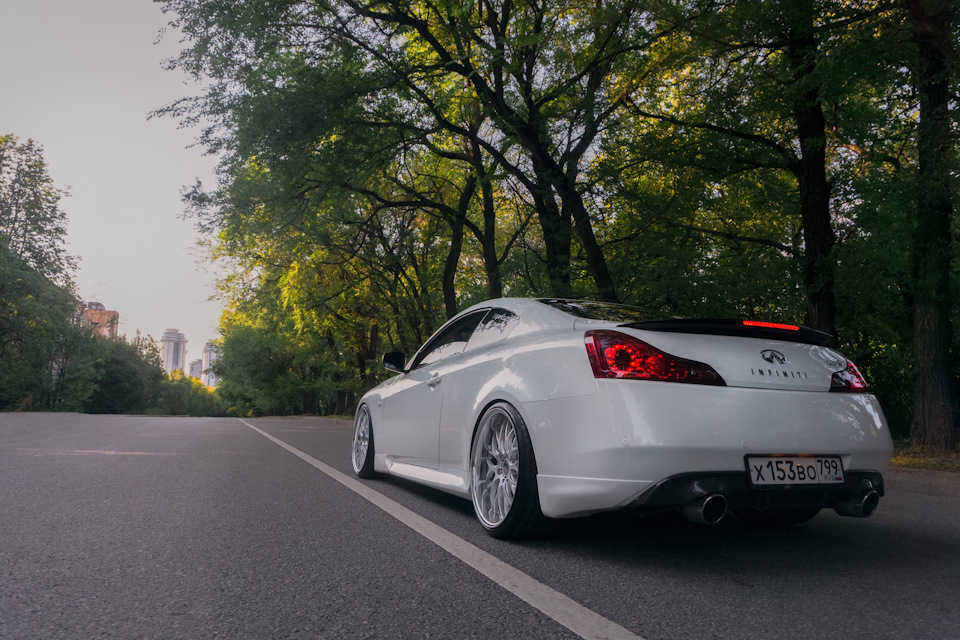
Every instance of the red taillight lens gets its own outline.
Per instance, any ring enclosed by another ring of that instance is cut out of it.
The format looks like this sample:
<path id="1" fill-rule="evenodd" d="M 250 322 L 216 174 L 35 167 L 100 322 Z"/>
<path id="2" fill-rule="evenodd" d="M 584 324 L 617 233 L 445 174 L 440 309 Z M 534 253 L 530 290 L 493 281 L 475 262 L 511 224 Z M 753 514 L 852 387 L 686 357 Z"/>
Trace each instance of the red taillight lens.
<path id="1" fill-rule="evenodd" d="M 666 354 L 638 339 L 618 331 L 606 330 L 593 330 L 585 333 L 585 343 L 595 378 L 622 378 L 725 386 L 725 382 L 713 368 L 706 364 Z"/>
<path id="2" fill-rule="evenodd" d="M 777 323 L 761 321 L 754 321 L 746 320 L 742 322 L 743 326 L 765 328 L 786 330 L 793 331 L 799 331 L 800 327 L 795 325 Z"/>
<path id="3" fill-rule="evenodd" d="M 852 362 L 848 362 L 847 368 L 832 375 L 830 392 L 868 392 L 869 390 L 865 379 L 854 364 Z"/>

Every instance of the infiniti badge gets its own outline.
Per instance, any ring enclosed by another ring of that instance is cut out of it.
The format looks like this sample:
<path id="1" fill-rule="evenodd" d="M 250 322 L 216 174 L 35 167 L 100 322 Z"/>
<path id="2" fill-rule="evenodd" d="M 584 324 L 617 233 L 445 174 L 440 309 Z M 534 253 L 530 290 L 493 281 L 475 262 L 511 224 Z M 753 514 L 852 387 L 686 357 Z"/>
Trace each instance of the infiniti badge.
<path id="1" fill-rule="evenodd" d="M 763 360 L 769 363 L 784 364 L 786 361 L 786 356 L 778 351 L 769 349 L 767 350 L 763 350 L 760 354 Z"/>

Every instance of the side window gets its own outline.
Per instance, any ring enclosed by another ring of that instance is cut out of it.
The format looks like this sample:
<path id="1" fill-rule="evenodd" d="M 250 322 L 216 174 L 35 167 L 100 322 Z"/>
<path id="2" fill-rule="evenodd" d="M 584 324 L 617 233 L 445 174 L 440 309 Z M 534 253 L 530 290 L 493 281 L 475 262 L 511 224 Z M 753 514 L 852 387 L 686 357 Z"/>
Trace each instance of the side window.
<path id="1" fill-rule="evenodd" d="M 484 310 L 462 317 L 431 339 L 423 348 L 423 355 L 418 357 L 412 368 L 434 363 L 445 358 L 462 352 L 476 329 L 488 312 Z"/>
<path id="2" fill-rule="evenodd" d="M 469 342 L 470 349 L 486 346 L 505 339 L 519 322 L 518 315 L 504 309 L 491 309 L 486 315 L 483 320 L 476 328 Z"/>

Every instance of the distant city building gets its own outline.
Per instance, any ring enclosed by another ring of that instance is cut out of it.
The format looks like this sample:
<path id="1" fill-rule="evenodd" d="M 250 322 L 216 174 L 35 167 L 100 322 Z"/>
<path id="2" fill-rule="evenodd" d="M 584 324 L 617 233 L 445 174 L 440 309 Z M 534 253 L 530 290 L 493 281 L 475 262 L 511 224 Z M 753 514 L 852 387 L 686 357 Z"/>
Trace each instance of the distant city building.
<path id="1" fill-rule="evenodd" d="M 193 378 L 200 379 L 202 375 L 203 369 L 202 364 L 202 360 L 198 359 L 190 362 L 189 367 L 189 376 Z"/>
<path id="2" fill-rule="evenodd" d="M 183 333 L 176 329 L 167 329 L 164 333 L 161 339 L 161 357 L 163 369 L 169 374 L 176 370 L 187 371 L 186 362 L 186 347 L 187 341 Z"/>
<path id="3" fill-rule="evenodd" d="M 90 327 L 97 333 L 109 339 L 116 339 L 117 335 L 119 320 L 119 312 L 105 309 L 104 305 L 99 302 L 89 302 L 84 305 L 81 317 L 81 327 Z"/>
<path id="4" fill-rule="evenodd" d="M 211 387 L 217 386 L 219 380 L 210 370 L 211 366 L 219 358 L 219 353 L 212 341 L 208 341 L 204 346 L 202 353 L 202 375 L 201 380 L 206 386 Z"/>

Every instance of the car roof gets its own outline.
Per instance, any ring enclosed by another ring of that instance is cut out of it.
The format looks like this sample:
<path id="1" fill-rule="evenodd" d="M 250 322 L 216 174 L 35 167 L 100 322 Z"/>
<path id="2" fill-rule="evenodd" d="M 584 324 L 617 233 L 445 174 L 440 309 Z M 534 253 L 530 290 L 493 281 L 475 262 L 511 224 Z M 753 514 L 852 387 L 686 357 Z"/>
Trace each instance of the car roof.
<path id="1" fill-rule="evenodd" d="M 554 298 L 525 298 L 507 297 L 485 301 L 472 306 L 458 316 L 481 309 L 497 307 L 506 309 L 518 314 L 522 320 L 564 326 L 579 320 L 594 323 L 603 323 L 620 324 L 651 319 L 652 314 L 645 310 L 627 305 L 580 299 Z"/>
<path id="2" fill-rule="evenodd" d="M 573 322 L 575 318 L 559 310 L 544 304 L 537 298 L 504 297 L 488 300 L 474 305 L 466 309 L 455 317 L 459 317 L 482 309 L 501 308 L 515 313 L 525 322 L 529 322 L 553 325 L 561 325 Z"/>

